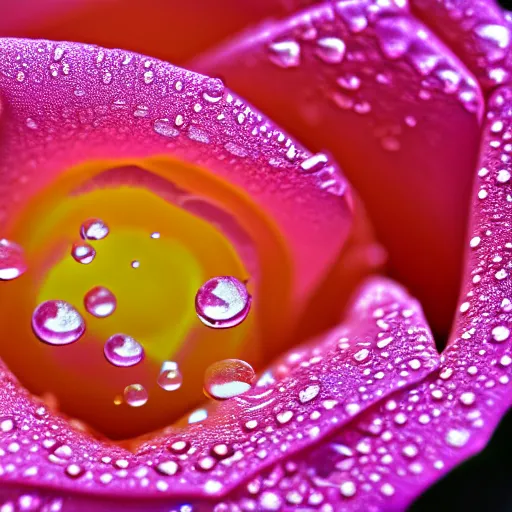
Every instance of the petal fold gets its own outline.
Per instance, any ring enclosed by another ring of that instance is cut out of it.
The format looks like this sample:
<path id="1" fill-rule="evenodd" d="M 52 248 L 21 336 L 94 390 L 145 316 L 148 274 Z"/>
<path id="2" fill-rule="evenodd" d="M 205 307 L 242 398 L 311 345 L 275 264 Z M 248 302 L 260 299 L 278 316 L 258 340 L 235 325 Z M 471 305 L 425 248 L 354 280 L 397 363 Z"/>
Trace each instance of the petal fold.
<path id="1" fill-rule="evenodd" d="M 511 406 L 512 330 L 512 298 L 511 294 L 512 250 L 511 229 L 512 211 L 510 146 L 509 142 L 512 131 L 512 89 L 500 88 L 490 98 L 473 196 L 464 278 L 459 308 L 449 345 L 442 355 L 440 368 L 416 387 L 396 393 L 359 417 L 347 427 L 307 455 L 287 462 L 294 468 L 294 474 L 279 479 L 280 487 L 292 489 L 307 489 L 309 504 L 313 495 L 319 503 L 327 502 L 336 510 L 349 510 L 353 512 L 404 510 L 415 497 L 456 465 L 478 452 L 485 446 L 501 418 Z M 278 469 L 275 465 L 261 478 L 260 493 L 273 492 L 266 484 Z M 250 498 L 249 486 L 240 492 L 238 504 Z"/>
<path id="2" fill-rule="evenodd" d="M 214 408 L 206 420 L 183 429 L 168 429 L 163 435 L 141 442 L 134 453 L 91 438 L 87 435 L 73 430 L 64 420 L 56 416 L 22 390 L 7 370 L 3 368 L 0 400 L 2 465 L 4 483 L 89 493 L 115 496 L 128 491 L 133 498 L 162 496 L 187 499 L 219 499 L 231 488 L 269 466 L 319 443 L 327 435 L 335 432 L 367 408 L 391 393 L 420 381 L 437 368 L 439 357 L 419 305 L 401 288 L 389 280 L 374 278 L 366 283 L 357 295 L 343 325 L 304 348 L 292 352 L 266 372 L 253 390 Z"/>
<path id="3" fill-rule="evenodd" d="M 202 57 L 193 64 L 197 69 L 220 74 L 232 88 L 256 104 L 313 148 L 330 152 L 341 165 L 365 203 L 380 240 L 389 251 L 391 275 L 408 286 L 424 307 L 434 331 L 447 336 L 457 295 L 472 171 L 475 164 L 482 106 L 481 94 L 474 78 L 456 56 L 423 24 L 412 17 L 405 7 L 364 1 L 325 2 L 280 21 L 250 31 Z"/>

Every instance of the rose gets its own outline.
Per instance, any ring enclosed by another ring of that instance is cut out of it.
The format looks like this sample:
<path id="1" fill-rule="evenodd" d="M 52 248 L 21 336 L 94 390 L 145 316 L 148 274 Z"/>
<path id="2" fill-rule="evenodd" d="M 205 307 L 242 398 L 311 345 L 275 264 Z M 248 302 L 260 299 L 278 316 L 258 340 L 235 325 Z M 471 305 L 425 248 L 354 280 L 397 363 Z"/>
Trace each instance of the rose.
<path id="1" fill-rule="evenodd" d="M 147 481 L 154 494 L 137 487 L 133 497 L 163 496 L 182 504 L 181 495 L 226 502 L 218 510 L 251 504 L 258 510 L 331 505 L 361 510 L 402 508 L 419 491 L 465 457 L 481 448 L 507 405 L 508 388 L 510 304 L 507 294 L 508 271 L 509 171 L 507 151 L 509 91 L 499 83 L 507 81 L 508 30 L 500 12 L 490 6 L 472 13 L 474 24 L 449 16 L 443 9 L 414 4 L 416 14 L 441 18 L 435 25 L 441 38 L 464 41 L 451 46 L 476 77 L 488 98 L 472 211 L 460 305 L 449 344 L 439 362 L 420 311 L 400 288 L 388 281 L 374 280 L 363 286 L 341 329 L 300 352 L 300 360 L 290 356 L 274 366 L 274 379 L 282 379 L 282 392 L 274 402 L 247 417 L 255 392 L 217 408 L 202 428 L 189 427 L 172 451 L 173 435 L 152 440 L 156 448 L 141 446 L 139 459 L 115 448 L 111 463 L 93 463 L 77 452 L 104 453 L 85 436 L 77 436 L 61 421 L 38 410 L 34 400 L 5 386 L 3 429 L 7 456 L 12 462 L 4 480 L 32 486 L 39 475 L 48 474 L 59 485 L 59 499 L 50 492 L 18 497 L 16 487 L 7 488 L 24 505 L 42 500 L 56 504 L 66 489 L 117 494 L 129 482 Z M 424 224 L 424 237 L 433 231 L 455 247 L 462 231 L 464 195 L 453 197 L 454 187 L 447 179 L 461 185 L 470 181 L 471 153 L 460 159 L 460 149 L 477 138 L 482 100 L 470 74 L 430 31 L 400 8 L 345 4 L 329 28 L 325 23 L 333 8 L 328 4 L 308 10 L 321 34 L 303 29 L 299 43 L 288 34 L 293 22 L 282 22 L 260 37 L 251 37 L 199 63 L 205 70 L 209 64 L 240 92 L 287 124 L 313 147 L 328 147 L 345 166 L 368 205 L 403 282 L 416 290 L 441 333 L 447 309 L 429 307 L 439 295 L 429 285 L 441 267 L 433 242 L 424 248 L 434 261 L 397 264 L 408 248 L 399 245 L 411 237 L 411 225 Z M 92 94 L 93 78 L 81 76 L 65 86 L 66 65 L 87 62 L 84 48 L 61 45 L 66 57 L 48 60 L 46 45 L 4 42 L 6 77 L 2 86 L 6 129 L 4 152 L 12 158 L 7 144 L 36 154 L 39 174 L 49 173 L 57 156 L 37 153 L 43 140 L 59 151 L 63 138 L 54 119 L 44 118 L 67 103 L 74 104 L 68 85 L 79 85 Z M 294 142 L 295 152 L 272 141 L 269 149 L 245 135 L 256 121 L 248 111 L 241 125 L 230 109 L 227 128 L 216 129 L 212 147 L 219 147 L 229 133 L 234 166 L 244 158 L 263 166 L 259 175 L 271 180 L 270 193 L 251 188 L 253 197 L 270 211 L 293 248 L 297 266 L 315 232 L 310 217 L 301 220 L 301 233 L 292 228 L 285 212 L 301 213 L 278 186 L 303 190 L 301 209 L 312 211 L 321 200 L 320 229 L 334 235 L 327 222 L 344 224 L 336 207 L 345 200 L 318 195 L 317 187 L 325 183 L 326 171 L 304 177 L 301 163 L 309 159 Z M 353 75 L 333 76 L 342 70 L 360 45 L 374 60 L 379 54 L 371 50 L 376 41 L 397 64 L 386 60 L 383 72 L 373 75 L 380 94 L 416 133 L 399 136 L 389 120 L 371 95 L 375 87 L 365 89 L 364 67 L 377 67 L 383 59 L 358 63 Z M 388 210 L 375 193 L 376 174 L 352 163 L 350 156 L 363 159 L 365 154 L 378 155 L 379 170 L 392 168 L 401 182 L 414 172 L 430 171 L 422 185 L 422 197 L 410 197 L 416 178 L 402 189 L 385 190 L 402 207 Z M 161 143 L 149 137 L 141 151 L 140 134 L 133 130 L 130 148 L 94 147 L 97 139 L 76 143 L 62 164 L 72 165 L 84 157 L 152 154 Z M 296 116 L 305 87 L 291 88 L 289 78 L 309 87 L 313 71 L 324 95 L 313 98 L 315 105 Z M 267 174 L 260 155 L 273 151 L 291 169 L 294 182 L 283 181 L 283 173 Z M 165 151 L 193 162 L 202 157 L 193 144 L 181 142 Z M 312 249 L 315 256 L 332 260 L 341 238 Z M 328 130 L 302 128 L 317 115 L 333 115 Z M 64 508 L 91 507 L 92 497 L 66 496 Z M 401 231 L 388 223 L 403 211 L 416 217 Z M 54 424 L 61 433 L 39 447 L 32 436 L 42 434 Z M 199 449 L 184 461 L 179 459 L 182 437 Z M 367 141 L 368 126 L 361 126 L 356 114 L 372 120 L 376 143 Z M 247 187 L 251 174 L 228 174 L 238 186 Z M 440 224 L 419 200 L 436 201 Z M 417 162 L 427 134 L 432 140 L 432 151 Z M 90 132 L 84 127 L 75 133 L 97 138 L 102 129 L 100 122 Z M 199 82 L 214 101 L 217 82 Z M 231 171 L 212 160 L 203 160 L 211 170 L 227 173 Z M 23 155 L 15 170 L 35 174 Z M 47 62 L 56 73 L 54 85 L 41 70 Z M 337 141 L 341 134 L 351 142 L 348 157 Z M 34 91 L 55 91 L 63 98 L 35 96 Z M 30 58 L 32 79 L 25 77 L 23 58 Z M 157 72 L 148 85 L 152 92 L 161 83 Z M 271 400 L 271 384 L 257 394 L 268 393 L 259 405 Z M 86 107 L 78 118 L 86 127 L 90 124 Z M 211 109 L 199 119 L 214 125 Z M 154 462 L 157 471 L 140 468 L 146 461 Z M 427 126 L 442 127 L 444 140 Z M 109 58 L 115 63 L 116 54 L 105 53 L 98 64 Z M 160 502 L 133 506 L 160 509 Z M 363 94 L 351 92 L 359 78 Z M 317 262 L 319 275 L 330 264 Z M 199 468 L 215 464 L 213 469 L 200 474 Z M 126 125 L 128 119 L 121 114 L 114 119 Z M 23 117 L 25 109 L 41 119 Z M 331 85 L 337 77 L 344 92 Z M 415 282 L 420 268 L 426 280 Z M 213 109 L 228 108 L 222 99 Z M 123 76 L 126 84 L 138 74 Z M 438 112 L 451 120 L 451 129 Z M 14 418 L 11 403 L 20 409 Z M 411 64 L 426 76 L 414 74 Z M 400 315 L 390 310 L 396 302 Z M 94 484 L 84 470 L 91 469 Z M 28 126 L 19 131 L 21 118 Z M 156 125 L 163 133 L 168 124 Z M 29 460 L 21 465 L 20 453 Z"/>

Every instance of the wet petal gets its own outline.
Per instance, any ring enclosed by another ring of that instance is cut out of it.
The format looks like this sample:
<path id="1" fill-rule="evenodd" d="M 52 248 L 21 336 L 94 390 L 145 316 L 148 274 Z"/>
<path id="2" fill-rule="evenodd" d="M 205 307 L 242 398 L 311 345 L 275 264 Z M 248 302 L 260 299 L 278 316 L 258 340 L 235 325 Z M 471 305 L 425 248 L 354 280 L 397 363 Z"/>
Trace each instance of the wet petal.
<path id="1" fill-rule="evenodd" d="M 389 251 L 391 272 L 420 299 L 434 330 L 447 334 L 456 300 L 472 170 L 475 162 L 482 96 L 473 77 L 453 54 L 426 26 L 412 18 L 405 9 L 358 1 L 331 3 L 308 9 L 284 21 L 270 24 L 241 36 L 196 62 L 198 69 L 218 73 L 226 79 L 229 85 L 249 99 L 315 149 L 330 151 L 343 168 L 365 203 L 380 239 Z"/>
<path id="2" fill-rule="evenodd" d="M 351 307 L 345 322 L 332 332 L 303 349 L 290 353 L 265 373 L 252 391 L 222 403 L 211 411 L 207 420 L 181 429 L 168 429 L 164 434 L 140 443 L 133 454 L 119 447 L 108 445 L 76 431 L 20 389 L 10 373 L 3 368 L 0 400 L 2 468 L 11 467 L 4 474 L 4 479 L 13 483 L 25 483 L 107 494 L 129 489 L 132 497 L 158 495 L 196 497 L 219 496 L 269 465 L 315 444 L 329 433 L 336 431 L 355 416 L 394 391 L 422 380 L 438 366 L 439 358 L 419 305 L 400 287 L 385 279 L 375 278 L 362 287 Z"/>
<path id="3" fill-rule="evenodd" d="M 512 58 L 510 50 L 512 39 L 511 25 L 506 18 L 506 14 L 497 2 L 464 0 L 435 2 L 428 0 L 411 0 L 411 9 L 430 26 L 449 46 L 461 59 L 475 75 L 483 88 L 488 89 L 504 83 L 511 83 Z"/>
<path id="4" fill-rule="evenodd" d="M 195 222 L 210 220 L 212 210 L 236 221 L 252 249 L 252 276 L 255 297 L 249 321 L 257 322 L 257 329 L 248 329 L 254 338 L 246 337 L 254 366 L 282 351 L 296 319 L 338 255 L 350 228 L 351 206 L 344 180 L 333 163 L 306 173 L 303 167 L 313 156 L 223 86 L 221 81 L 207 78 L 146 57 L 119 50 L 110 51 L 80 44 L 3 40 L 0 44 L 1 65 L 0 92 L 2 104 L 0 150 L 2 161 L 0 168 L 0 227 L 6 239 L 12 230 L 25 240 L 11 239 L 30 246 L 29 266 L 39 264 L 38 270 L 0 288 L 3 314 L 11 320 L 0 325 L 2 336 L 9 338 L 20 329 L 17 348 L 4 344 L 6 362 L 34 388 L 50 385 L 36 373 L 44 369 L 53 383 L 66 378 L 61 363 L 42 346 L 33 347 L 33 335 L 22 321 L 36 307 L 41 287 L 44 300 L 53 300 L 66 282 L 70 293 L 77 293 L 78 274 L 99 267 L 99 255 L 91 265 L 79 265 L 68 255 L 74 240 L 53 221 L 64 211 L 60 206 L 63 197 L 74 205 L 82 204 L 88 209 L 87 194 L 106 194 L 107 200 L 96 201 L 95 208 L 106 207 L 118 223 L 137 220 L 137 207 L 123 213 L 127 197 L 114 200 L 108 191 L 124 184 L 124 194 L 132 194 L 139 183 L 146 191 L 177 196 Z M 146 405 L 146 416 L 154 421 L 162 414 L 180 414 L 187 406 L 186 386 L 196 381 L 195 403 L 202 399 L 201 378 L 185 379 L 181 398 L 173 408 Z M 63 358 L 87 365 L 88 376 L 101 367 L 111 371 L 100 349 L 95 356 L 85 355 L 86 345 L 75 344 Z M 53 281 L 48 276 L 55 255 L 40 257 L 49 238 L 66 254 L 66 268 Z M 86 382 L 81 372 L 70 372 L 75 383 L 58 389 L 81 390 L 90 398 L 101 379 Z M 163 222 L 170 235 L 193 233 L 182 216 Z M 201 252 L 217 269 L 205 278 L 227 274 L 204 238 Z M 204 361 L 209 351 L 199 351 L 200 362 L 189 357 L 189 376 L 216 360 Z M 179 261 L 183 270 L 195 262 L 182 250 L 177 248 L 168 264 Z M 136 366 L 133 382 L 109 382 L 120 389 L 149 376 L 148 369 Z M 225 350 L 217 358 L 237 357 L 228 344 L 210 342 L 209 350 Z M 176 300 L 174 304 L 190 303 L 189 314 L 197 321 L 193 306 L 193 296 L 202 283 L 195 274 L 191 301 Z M 67 407 L 76 409 L 73 414 L 84 414 L 85 404 L 66 395 Z M 115 230 L 105 240 L 91 241 L 97 250 L 115 242 Z M 123 299 L 119 296 L 116 315 L 96 321 L 105 326 L 123 310 Z M 137 337 L 120 326 L 98 338 L 104 341 L 118 332 Z M 22 296 L 29 289 L 21 314 L 13 297 Z M 72 226 L 72 236 L 78 236 L 80 223 L 97 213 L 92 212 Z M 28 361 L 22 345 L 40 352 Z M 155 324 L 154 317 L 138 324 L 144 330 Z M 162 244 L 165 240 L 151 240 L 149 230 L 143 240 L 149 244 Z M 125 417 L 124 427 L 136 427 L 135 418 Z M 175 280 L 157 289 L 180 289 Z M 112 400 L 105 396 L 101 406 L 112 411 Z M 157 208 L 154 201 L 144 202 L 144 212 Z M 87 398 L 88 410 L 100 410 L 98 404 Z M 112 286 L 108 283 L 94 282 L 81 295 L 98 285 Z M 172 279 L 172 272 L 163 272 L 160 278 Z M 258 339 L 273 339 L 273 343 L 259 344 Z M 116 265 L 107 273 L 121 275 Z M 154 213 L 153 221 L 162 218 L 161 212 Z M 90 314 L 86 320 L 90 326 L 95 321 Z M 135 323 L 138 316 L 127 314 Z M 108 426 L 113 423 L 101 414 Z M 170 350 L 163 341 L 162 351 Z M 134 272 L 126 263 L 126 272 Z"/>
<path id="5" fill-rule="evenodd" d="M 512 220 L 510 137 L 512 130 L 512 88 L 500 88 L 489 99 L 489 107 L 472 201 L 472 214 L 467 245 L 467 258 L 459 309 L 448 348 L 443 352 L 440 369 L 417 386 L 395 394 L 354 421 L 351 425 L 307 455 L 289 462 L 294 468 L 294 474 L 279 479 L 279 487 L 293 489 L 306 488 L 309 498 L 329 502 L 334 508 L 346 506 L 352 511 L 368 511 L 403 510 L 417 495 L 456 465 L 482 449 L 490 438 L 498 422 L 511 405 L 510 369 L 512 364 L 512 298 L 511 293 L 512 245 L 510 224 Z M 268 475 L 264 473 L 258 492 L 264 494 Z M 496 123 L 502 123 L 502 130 L 496 131 Z"/>

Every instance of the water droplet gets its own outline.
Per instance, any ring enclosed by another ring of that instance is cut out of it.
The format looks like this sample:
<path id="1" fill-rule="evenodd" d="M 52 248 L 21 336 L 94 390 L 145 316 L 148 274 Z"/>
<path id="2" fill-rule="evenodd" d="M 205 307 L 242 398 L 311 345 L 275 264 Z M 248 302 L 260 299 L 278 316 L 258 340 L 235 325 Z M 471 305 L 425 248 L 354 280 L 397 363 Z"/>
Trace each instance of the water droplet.
<path id="1" fill-rule="evenodd" d="M 497 181 L 500 183 L 506 183 L 510 180 L 511 176 L 510 172 L 506 170 L 500 170 L 497 175 Z"/>
<path id="2" fill-rule="evenodd" d="M 208 411 L 205 409 L 198 409 L 189 414 L 188 423 L 191 424 L 201 422 L 207 419 L 208 415 Z"/>
<path id="3" fill-rule="evenodd" d="M 272 43 L 269 47 L 269 57 L 272 63 L 284 68 L 297 67 L 300 63 L 300 46 L 295 40 L 288 40 Z"/>
<path id="4" fill-rule="evenodd" d="M 79 312 L 71 305 L 65 301 L 57 300 L 50 300 L 40 304 L 35 310 L 32 317 L 32 326 L 35 333 L 43 342 L 53 345 L 64 345 L 76 342 L 82 336 L 85 331 L 85 323 Z"/>
<path id="5" fill-rule="evenodd" d="M 171 125 L 169 119 L 164 118 L 162 119 L 158 119 L 154 121 L 153 128 L 155 132 L 163 136 L 168 137 L 174 137 L 178 136 L 180 132 L 175 127 Z"/>
<path id="6" fill-rule="evenodd" d="M 96 251 L 90 244 L 83 242 L 77 242 L 72 245 L 71 253 L 72 257 L 78 262 L 82 264 L 87 264 L 91 263 L 94 259 L 96 255 Z"/>
<path id="7" fill-rule="evenodd" d="M 251 389 L 255 377 L 255 373 L 251 365 L 241 360 L 233 359 L 228 359 L 214 363 L 207 368 L 204 379 L 204 388 L 205 394 L 211 398 L 218 400 L 225 400 L 239 395 Z"/>
<path id="8" fill-rule="evenodd" d="M 159 376 L 158 377 L 157 382 L 161 388 L 167 391 L 174 391 L 180 388 L 183 382 L 183 378 L 179 370 L 178 363 L 171 361 L 165 361 L 162 365 Z"/>
<path id="9" fill-rule="evenodd" d="M 251 296 L 248 292 L 244 284 L 234 277 L 230 276 L 223 276 L 213 278 L 206 282 L 198 291 L 196 295 L 195 302 L 196 313 L 201 321 L 206 325 L 213 328 L 228 328 L 236 326 L 242 322 L 247 316 L 249 312 L 251 304 Z"/>
<path id="10" fill-rule="evenodd" d="M 107 340 L 104 346 L 104 355 L 109 362 L 115 366 L 120 367 L 128 367 L 133 366 L 141 362 L 144 357 L 144 348 L 133 338 L 124 334 L 115 334 Z M 126 397 L 126 389 L 125 391 L 125 399 Z"/>
<path id="11" fill-rule="evenodd" d="M 463 429 L 459 430 L 455 429 L 450 429 L 447 433 L 445 437 L 446 443 L 451 446 L 459 448 L 465 445 L 469 439 L 470 435 L 468 431 Z"/>
<path id="12" fill-rule="evenodd" d="M 91 289 L 84 297 L 84 306 L 88 313 L 98 318 L 104 318 L 110 316 L 115 310 L 117 306 L 117 301 L 115 296 L 111 291 L 106 288 L 101 286 L 98 286 Z"/>
<path id="13" fill-rule="evenodd" d="M 309 386 L 299 392 L 299 399 L 301 403 L 306 403 L 312 400 L 317 397 L 320 391 L 320 387 L 318 384 L 314 384 Z"/>
<path id="14" fill-rule="evenodd" d="M 347 497 L 351 497 L 355 495 L 356 493 L 356 487 L 353 481 L 344 481 L 340 486 L 340 491 L 343 496 Z"/>
<path id="15" fill-rule="evenodd" d="M 325 37 L 318 40 L 317 43 L 316 53 L 320 59 L 327 63 L 340 63 L 343 59 L 345 52 L 346 47 L 344 42 L 340 39 L 335 37 Z"/>
<path id="16" fill-rule="evenodd" d="M 81 225 L 80 234 L 81 238 L 85 240 L 100 240 L 105 238 L 109 233 L 109 228 L 105 222 L 100 219 L 88 219 Z"/>
<path id="17" fill-rule="evenodd" d="M 85 473 L 85 470 L 80 466 L 76 464 L 70 464 L 66 467 L 65 471 L 66 475 L 72 478 L 78 478 L 83 474 Z"/>
<path id="18" fill-rule="evenodd" d="M 0 280 L 12 280 L 22 275 L 28 269 L 25 261 L 23 249 L 18 245 L 5 239 L 0 239 Z"/>
<path id="19" fill-rule="evenodd" d="M 132 407 L 140 407 L 146 404 L 148 400 L 148 394 L 145 388 L 140 384 L 132 384 L 125 387 L 124 394 L 125 402 Z"/>
<path id="20" fill-rule="evenodd" d="M 323 153 L 319 153 L 309 157 L 301 163 L 301 168 L 304 172 L 309 173 L 314 173 L 318 172 L 323 169 L 326 165 L 328 161 L 328 157 Z"/>
<path id="21" fill-rule="evenodd" d="M 137 260 L 133 260 L 131 263 L 131 267 L 135 269 L 140 267 L 140 262 Z"/>
<path id="22" fill-rule="evenodd" d="M 510 331 L 507 327 L 503 326 L 498 326 L 492 329 L 492 336 L 493 340 L 497 342 L 502 342 L 509 338 L 510 332 Z"/>
<path id="23" fill-rule="evenodd" d="M 160 463 L 154 468 L 158 471 L 157 472 L 165 476 L 172 476 L 176 474 L 179 470 L 179 467 L 177 463 L 173 461 L 165 461 Z"/>

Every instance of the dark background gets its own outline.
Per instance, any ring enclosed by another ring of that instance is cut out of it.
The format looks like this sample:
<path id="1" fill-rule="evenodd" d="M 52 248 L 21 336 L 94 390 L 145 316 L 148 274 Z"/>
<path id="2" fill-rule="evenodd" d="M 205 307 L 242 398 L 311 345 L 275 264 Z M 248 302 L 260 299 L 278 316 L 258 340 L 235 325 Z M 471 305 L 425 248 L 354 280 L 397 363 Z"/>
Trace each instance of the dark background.
<path id="1" fill-rule="evenodd" d="M 512 410 L 503 419 L 486 449 L 477 456 L 467 461 L 430 488 L 409 508 L 407 512 L 512 512 Z"/>

